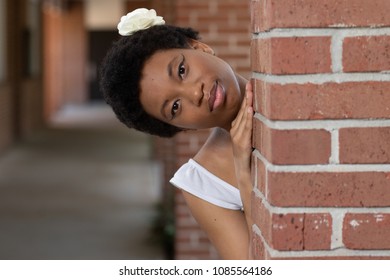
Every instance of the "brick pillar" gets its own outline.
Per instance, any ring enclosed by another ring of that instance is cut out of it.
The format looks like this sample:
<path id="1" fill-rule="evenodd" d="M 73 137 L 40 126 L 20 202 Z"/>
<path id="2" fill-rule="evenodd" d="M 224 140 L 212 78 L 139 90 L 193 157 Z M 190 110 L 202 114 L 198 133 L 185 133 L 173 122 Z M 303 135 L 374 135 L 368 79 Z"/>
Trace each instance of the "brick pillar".
<path id="1" fill-rule="evenodd" d="M 254 232 L 254 253 L 257 259 L 336 258 L 381 258 L 390 259 L 390 25 L 390 0 L 331 0 L 327 1 L 307 0 L 251 0 L 252 22 L 252 66 L 255 96 L 255 105 L 253 175 L 255 187 L 253 198 Z"/>

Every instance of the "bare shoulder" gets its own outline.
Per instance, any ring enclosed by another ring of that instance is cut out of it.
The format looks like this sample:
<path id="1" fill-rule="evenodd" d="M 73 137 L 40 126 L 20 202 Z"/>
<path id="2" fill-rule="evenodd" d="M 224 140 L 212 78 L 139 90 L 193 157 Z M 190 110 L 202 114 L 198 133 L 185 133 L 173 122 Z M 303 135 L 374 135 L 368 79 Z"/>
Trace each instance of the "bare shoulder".
<path id="1" fill-rule="evenodd" d="M 183 191 L 184 198 L 193 216 L 201 227 L 206 233 L 210 240 L 216 248 L 220 255 L 224 259 L 244 259 L 248 257 L 248 246 L 249 242 L 248 237 L 248 232 L 244 214 L 240 211 L 227 209 L 219 207 L 197 197 L 185 191 Z"/>
<path id="2" fill-rule="evenodd" d="M 223 208 L 210 203 L 187 192 L 183 191 L 184 198 L 192 214 L 199 224 L 205 231 L 212 242 L 223 259 L 243 259 L 247 258 L 249 241 L 248 238 L 248 231 L 244 213 L 240 211 Z M 216 176 L 233 186 L 237 186 L 235 177 L 232 145 L 229 133 L 222 129 L 214 129 L 204 145 L 194 158 L 201 165 Z"/>
<path id="3" fill-rule="evenodd" d="M 195 156 L 194 159 L 196 161 L 213 174 L 234 186 L 236 186 L 236 182 L 234 168 L 234 161 L 232 149 L 232 144 L 229 132 L 223 129 L 219 128 L 214 128 L 209 137 L 203 146 Z"/>

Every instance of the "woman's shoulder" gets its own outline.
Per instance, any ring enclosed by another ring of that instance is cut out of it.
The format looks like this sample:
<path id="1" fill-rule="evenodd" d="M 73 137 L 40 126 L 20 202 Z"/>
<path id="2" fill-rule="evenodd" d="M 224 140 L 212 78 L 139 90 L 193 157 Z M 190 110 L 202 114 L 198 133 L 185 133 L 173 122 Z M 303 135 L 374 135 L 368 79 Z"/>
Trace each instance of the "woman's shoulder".
<path id="1" fill-rule="evenodd" d="M 195 156 L 194 160 L 216 176 L 222 179 L 231 185 L 236 186 L 235 174 L 234 169 L 234 161 L 232 150 L 232 145 L 229 132 L 223 129 L 219 128 L 214 128 L 210 134 L 210 135 L 205 143 Z"/>

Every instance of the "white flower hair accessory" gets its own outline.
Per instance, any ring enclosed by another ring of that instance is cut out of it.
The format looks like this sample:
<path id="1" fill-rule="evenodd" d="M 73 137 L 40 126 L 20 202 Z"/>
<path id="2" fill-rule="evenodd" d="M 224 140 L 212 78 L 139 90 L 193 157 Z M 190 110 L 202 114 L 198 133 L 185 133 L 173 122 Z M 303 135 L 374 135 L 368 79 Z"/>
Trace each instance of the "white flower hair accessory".
<path id="1" fill-rule="evenodd" d="M 139 30 L 147 29 L 155 25 L 161 25 L 165 24 L 163 17 L 157 15 L 154 9 L 139 8 L 122 17 L 117 27 L 120 35 L 125 36 L 129 36 Z"/>

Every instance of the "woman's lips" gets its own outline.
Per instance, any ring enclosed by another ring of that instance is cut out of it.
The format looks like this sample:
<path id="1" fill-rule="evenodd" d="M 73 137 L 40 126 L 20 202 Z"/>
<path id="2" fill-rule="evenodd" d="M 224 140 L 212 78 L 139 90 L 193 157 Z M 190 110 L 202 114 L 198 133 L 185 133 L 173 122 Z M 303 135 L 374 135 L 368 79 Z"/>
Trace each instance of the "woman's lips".
<path id="1" fill-rule="evenodd" d="M 210 93 L 209 103 L 209 108 L 211 112 L 213 111 L 221 105 L 225 100 L 225 91 L 223 87 L 217 82 L 216 81 Z"/>

